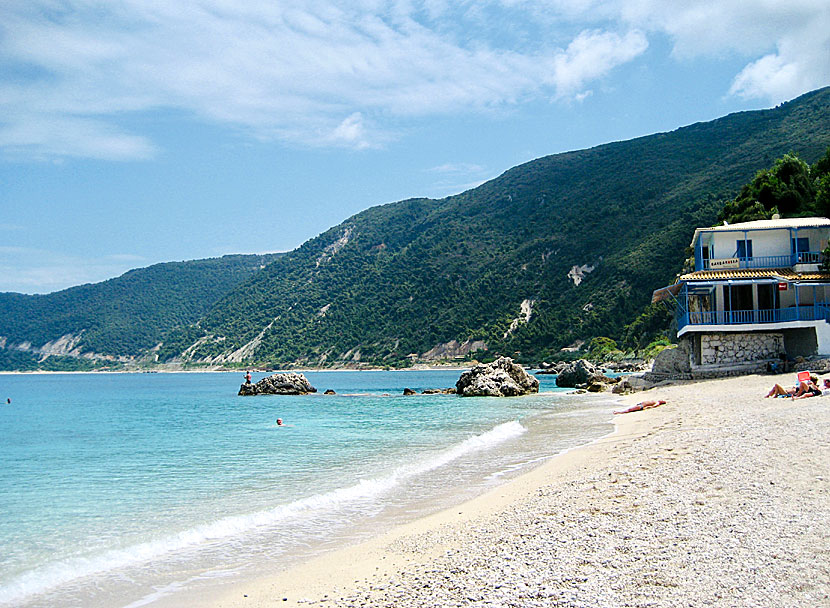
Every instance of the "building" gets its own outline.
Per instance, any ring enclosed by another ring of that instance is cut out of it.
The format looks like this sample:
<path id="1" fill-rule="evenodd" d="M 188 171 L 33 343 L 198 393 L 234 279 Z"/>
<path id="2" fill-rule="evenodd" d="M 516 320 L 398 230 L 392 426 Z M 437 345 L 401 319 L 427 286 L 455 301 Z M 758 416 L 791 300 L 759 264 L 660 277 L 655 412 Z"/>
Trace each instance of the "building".
<path id="1" fill-rule="evenodd" d="M 691 245 L 694 255 L 695 270 L 679 277 L 674 285 L 654 291 L 653 302 L 672 298 L 676 304 L 677 332 L 692 378 L 758 371 L 785 354 L 789 358 L 830 355 L 830 273 L 821 271 L 824 250 L 830 237 L 830 218 L 804 218 L 764 220 L 696 229 Z"/>

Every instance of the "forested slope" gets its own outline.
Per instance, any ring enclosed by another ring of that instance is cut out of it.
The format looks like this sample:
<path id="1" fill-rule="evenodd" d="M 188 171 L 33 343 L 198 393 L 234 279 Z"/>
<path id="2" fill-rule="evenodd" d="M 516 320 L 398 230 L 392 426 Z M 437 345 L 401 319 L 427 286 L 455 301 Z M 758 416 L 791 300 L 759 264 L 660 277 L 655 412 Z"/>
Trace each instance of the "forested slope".
<path id="1" fill-rule="evenodd" d="M 119 357 L 134 357 L 142 354 L 162 341 L 171 329 L 197 321 L 225 294 L 279 256 L 271 255 L 234 255 L 194 261 L 164 263 L 130 271 L 119 277 L 99 283 L 82 285 L 46 295 L 27 295 L 15 293 L 0 293 L 0 339 L 8 352 L 0 352 L 6 363 L 0 360 L 0 367 L 17 368 L 30 359 L 20 353 L 27 351 L 37 351 L 46 344 L 50 352 L 94 353 Z"/>
<path id="2" fill-rule="evenodd" d="M 695 227 L 712 224 L 723 206 L 755 173 L 789 151 L 812 163 L 830 146 L 830 89 L 822 89 L 770 110 L 744 112 L 669 132 L 542 158 L 517 167 L 471 191 L 441 200 L 416 199 L 375 207 L 358 214 L 279 259 L 226 296 L 197 323 L 173 333 L 160 352 L 161 359 L 210 362 L 240 362 L 279 365 L 322 365 L 349 362 L 401 365 L 412 355 L 427 359 L 437 345 L 452 343 L 439 352 L 462 355 L 470 348 L 511 355 L 529 361 L 549 357 L 573 341 L 602 335 L 618 338 L 650 299 L 652 290 L 670 282 L 686 257 L 685 251 Z M 459 349 L 451 341 L 468 344 Z"/>

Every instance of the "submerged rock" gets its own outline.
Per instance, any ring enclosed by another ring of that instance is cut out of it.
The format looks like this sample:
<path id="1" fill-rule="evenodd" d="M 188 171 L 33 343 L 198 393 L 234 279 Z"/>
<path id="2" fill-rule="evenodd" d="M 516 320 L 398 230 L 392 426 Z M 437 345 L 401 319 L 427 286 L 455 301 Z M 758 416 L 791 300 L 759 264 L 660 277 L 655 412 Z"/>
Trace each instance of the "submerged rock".
<path id="1" fill-rule="evenodd" d="M 317 391 L 308 381 L 303 374 L 290 372 L 286 373 L 278 373 L 265 378 L 254 384 L 250 384 L 246 383 L 241 385 L 238 395 L 243 396 L 259 395 L 263 394 L 282 395 L 303 395 L 311 393 L 316 393 Z"/>
<path id="2" fill-rule="evenodd" d="M 516 364 L 509 357 L 502 357 L 492 363 L 477 365 L 469 371 L 463 373 L 456 384 L 457 394 L 464 396 L 516 396 L 538 392 L 539 384 L 538 379 L 528 374 L 520 365 Z"/>

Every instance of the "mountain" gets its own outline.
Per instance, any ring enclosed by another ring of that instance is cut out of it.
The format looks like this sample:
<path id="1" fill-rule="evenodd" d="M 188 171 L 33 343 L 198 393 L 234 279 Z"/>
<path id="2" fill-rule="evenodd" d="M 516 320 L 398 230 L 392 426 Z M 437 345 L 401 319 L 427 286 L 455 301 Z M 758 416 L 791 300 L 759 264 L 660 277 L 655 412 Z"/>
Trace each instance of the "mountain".
<path id="1" fill-rule="evenodd" d="M 45 295 L 27 295 L 16 293 L 0 293 L 0 369 L 28 369 L 44 355 L 115 359 L 130 359 L 141 356 L 160 343 L 173 328 L 196 322 L 222 297 L 282 254 L 234 255 L 194 261 L 164 263 L 130 271 L 119 277 L 99 283 L 83 285 Z M 63 359 L 61 367 L 78 368 L 79 364 Z"/>
<path id="2" fill-rule="evenodd" d="M 46 295 L 0 294 L 0 369 L 83 369 L 158 361 L 168 363 L 279 366 L 375 365 L 404 366 L 412 361 L 509 355 L 529 363 L 555 357 L 563 347 L 599 336 L 630 340 L 665 319 L 658 315 L 638 317 L 655 289 L 671 282 L 683 263 L 694 228 L 713 224 L 722 208 L 755 174 L 789 152 L 812 164 L 830 146 L 830 88 L 824 88 L 769 110 L 745 112 L 663 133 L 537 159 L 514 168 L 475 189 L 439 200 L 415 199 L 369 208 L 284 255 L 242 256 L 154 265 L 102 283 L 81 286 Z"/>
<path id="3" fill-rule="evenodd" d="M 711 225 L 722 207 L 755 173 L 785 153 L 794 152 L 811 163 L 830 146 L 830 88 L 824 88 L 769 110 L 742 112 L 664 133 L 541 158 L 514 168 L 473 190 L 440 200 L 415 199 L 374 207 L 358 214 L 280 258 L 223 297 L 200 321 L 172 332 L 159 352 L 160 360 L 211 363 L 237 363 L 291 366 L 367 363 L 398 366 L 415 359 L 505 354 L 529 361 L 549 357 L 575 341 L 603 335 L 617 338 L 649 301 L 653 290 L 670 282 L 680 268 L 695 227 Z"/>

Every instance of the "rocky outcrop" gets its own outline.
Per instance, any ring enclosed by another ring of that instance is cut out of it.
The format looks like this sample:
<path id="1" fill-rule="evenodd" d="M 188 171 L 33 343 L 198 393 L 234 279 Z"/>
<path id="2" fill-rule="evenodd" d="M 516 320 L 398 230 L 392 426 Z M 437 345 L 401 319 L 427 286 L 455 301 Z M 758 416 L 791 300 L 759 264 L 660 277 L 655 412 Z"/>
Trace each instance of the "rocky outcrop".
<path id="1" fill-rule="evenodd" d="M 635 374 L 620 378 L 620 381 L 612 387 L 612 393 L 617 394 L 628 394 L 649 389 L 653 387 L 654 383 L 646 381 L 641 374 Z"/>
<path id="2" fill-rule="evenodd" d="M 630 360 L 614 361 L 604 364 L 608 369 L 614 372 L 628 373 L 648 371 L 651 369 L 651 364 L 645 360 L 639 359 L 628 359 Z"/>
<path id="3" fill-rule="evenodd" d="M 552 363 L 544 362 L 540 364 L 540 370 L 535 373 L 538 375 L 557 375 L 560 373 L 570 365 L 568 362 L 561 361 Z"/>
<path id="4" fill-rule="evenodd" d="M 585 359 L 580 359 L 569 364 L 563 369 L 559 373 L 556 379 L 556 386 L 570 388 L 585 388 L 592 392 L 603 392 L 608 386 L 618 382 L 618 378 L 611 378 L 604 375 L 602 368 L 597 367 Z"/>
<path id="5" fill-rule="evenodd" d="M 585 359 L 580 359 L 570 363 L 559 371 L 556 381 L 557 386 L 571 388 L 582 387 L 588 384 L 602 375 L 601 370 Z"/>
<path id="6" fill-rule="evenodd" d="M 241 385 L 238 395 L 242 396 L 261 395 L 303 395 L 317 392 L 315 388 L 310 384 L 303 374 L 289 372 L 287 373 L 278 373 L 265 378 L 254 384 L 250 384 L 246 383 Z"/>
<path id="7" fill-rule="evenodd" d="M 519 365 L 514 363 L 510 358 L 502 357 L 492 363 L 477 365 L 469 371 L 463 372 L 456 385 L 457 394 L 464 396 L 516 396 L 538 392 L 539 380 L 530 375 Z"/>
<path id="8" fill-rule="evenodd" d="M 667 348 L 662 351 L 655 357 L 651 371 L 656 374 L 665 374 L 669 375 L 684 374 L 691 372 L 691 350 L 688 340 L 682 340 L 676 348 Z M 770 355 L 772 357 L 777 357 L 780 350 Z"/>

